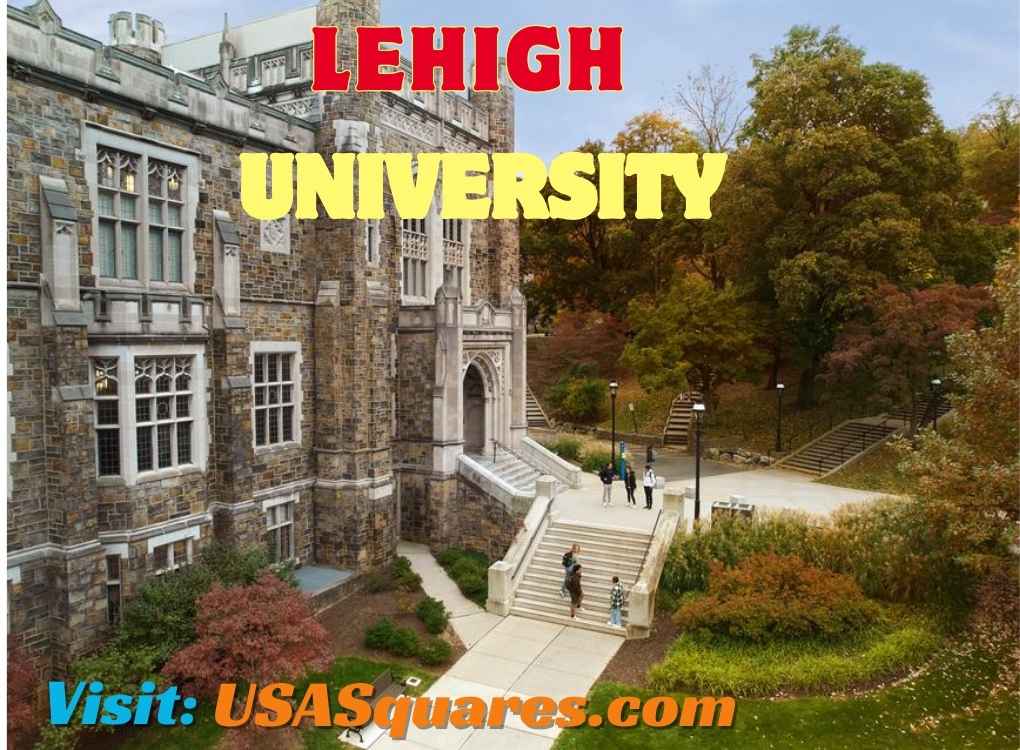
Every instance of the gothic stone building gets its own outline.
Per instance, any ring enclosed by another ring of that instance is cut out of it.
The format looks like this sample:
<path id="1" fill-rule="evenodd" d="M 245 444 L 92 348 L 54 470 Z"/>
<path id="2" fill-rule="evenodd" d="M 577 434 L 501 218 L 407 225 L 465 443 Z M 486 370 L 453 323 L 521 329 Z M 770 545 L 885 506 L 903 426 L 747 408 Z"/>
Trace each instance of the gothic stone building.
<path id="1" fill-rule="evenodd" d="M 161 22 L 138 13 L 111 16 L 109 45 L 67 29 L 47 0 L 23 9 L 8 7 L 8 265 L 9 419 L 8 552 L 9 631 L 57 670 L 104 639 L 122 606 L 144 580 L 193 561 L 212 540 L 268 545 L 273 559 L 356 575 L 390 560 L 400 537 L 440 547 L 455 544 L 502 556 L 535 492 L 501 480 L 479 458 L 495 447 L 541 463 L 547 458 L 525 434 L 525 304 L 520 292 L 517 223 L 489 221 L 400 220 L 389 203 L 382 221 L 255 221 L 241 212 L 238 155 L 247 151 L 333 151 L 513 151 L 514 105 L 510 87 L 495 93 L 315 93 L 310 90 L 310 27 L 316 24 L 350 28 L 379 23 L 379 0 L 336 0 L 170 45 Z M 352 38 L 341 35 L 339 65 L 354 68 Z"/>

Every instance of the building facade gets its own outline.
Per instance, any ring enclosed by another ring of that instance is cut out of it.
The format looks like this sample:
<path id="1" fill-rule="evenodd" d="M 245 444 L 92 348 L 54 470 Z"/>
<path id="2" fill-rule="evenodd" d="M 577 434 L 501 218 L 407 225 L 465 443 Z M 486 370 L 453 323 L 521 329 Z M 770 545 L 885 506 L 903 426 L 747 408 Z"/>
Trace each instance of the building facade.
<path id="1" fill-rule="evenodd" d="M 9 631 L 56 670 L 102 641 L 141 582 L 192 562 L 212 540 L 267 545 L 273 559 L 360 573 L 389 562 L 401 537 L 439 547 L 456 543 L 499 558 L 515 534 L 529 497 L 489 472 L 471 455 L 519 449 L 526 439 L 525 301 L 519 292 L 518 226 L 512 221 L 449 221 L 438 217 L 439 197 L 426 220 L 400 220 L 388 199 L 385 220 L 254 221 L 240 210 L 239 153 L 259 151 L 332 152 L 513 151 L 514 93 L 506 85 L 497 93 L 312 93 L 310 26 L 340 25 L 339 64 L 354 69 L 351 28 L 379 23 L 378 0 L 337 0 L 171 45 L 160 22 L 140 14 L 113 14 L 108 45 L 68 30 L 47 0 L 22 9 L 8 7 L 8 257 L 9 427 L 8 552 Z"/>

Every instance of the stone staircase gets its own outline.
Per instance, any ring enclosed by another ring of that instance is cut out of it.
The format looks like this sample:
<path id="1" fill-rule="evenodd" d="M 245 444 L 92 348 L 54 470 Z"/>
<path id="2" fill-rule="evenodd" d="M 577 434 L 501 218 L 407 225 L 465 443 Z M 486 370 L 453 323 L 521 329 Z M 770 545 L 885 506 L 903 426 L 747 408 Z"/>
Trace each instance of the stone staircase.
<path id="1" fill-rule="evenodd" d="M 502 480 L 521 492 L 534 495 L 537 480 L 543 473 L 515 454 L 503 448 L 498 448 L 494 457 L 491 452 L 485 455 L 472 454 L 470 457 L 485 468 L 495 474 Z"/>
<path id="2" fill-rule="evenodd" d="M 934 416 L 934 406 L 928 398 L 918 400 L 913 410 L 914 423 L 917 428 L 921 428 L 930 424 Z M 900 408 L 889 413 L 888 418 L 899 420 L 909 426 L 911 419 L 911 410 L 908 406 Z M 951 411 L 951 405 L 946 397 L 941 397 L 938 402 L 938 417 L 941 418 Z"/>
<path id="3" fill-rule="evenodd" d="M 649 533 L 585 524 L 572 521 L 554 520 L 546 530 L 530 560 L 515 593 L 511 614 L 616 635 L 624 635 L 625 630 L 607 625 L 609 617 L 609 597 L 612 576 L 617 575 L 628 593 L 639 577 L 651 537 Z M 584 596 L 581 608 L 574 619 L 569 618 L 569 601 L 561 597 L 560 590 L 564 575 L 562 556 L 575 542 L 581 549 L 578 559 L 582 567 L 582 585 Z M 626 602 L 621 613 L 624 627 L 629 619 Z"/>
<path id="4" fill-rule="evenodd" d="M 819 477 L 829 474 L 860 455 L 879 442 L 884 441 L 899 429 L 899 424 L 889 424 L 884 420 L 880 422 L 863 420 L 850 420 L 841 424 L 778 462 L 776 466 L 797 471 Z"/>
<path id="5" fill-rule="evenodd" d="M 551 427 L 542 407 L 529 385 L 527 390 L 526 399 L 526 415 L 528 427 L 546 428 Z"/>
<path id="6" fill-rule="evenodd" d="M 694 418 L 693 405 L 702 401 L 702 394 L 696 390 L 691 392 L 679 394 L 672 403 L 663 436 L 663 444 L 680 446 L 686 448 L 689 444 L 690 428 Z"/>

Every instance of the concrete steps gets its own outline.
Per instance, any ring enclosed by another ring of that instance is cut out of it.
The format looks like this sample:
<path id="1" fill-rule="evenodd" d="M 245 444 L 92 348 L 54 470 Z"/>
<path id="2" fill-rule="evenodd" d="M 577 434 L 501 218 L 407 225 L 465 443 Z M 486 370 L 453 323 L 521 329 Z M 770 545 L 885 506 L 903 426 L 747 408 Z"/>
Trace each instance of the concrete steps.
<path id="1" fill-rule="evenodd" d="M 897 425 L 854 420 L 843 423 L 819 438 L 782 460 L 777 466 L 815 476 L 828 474 L 859 455 L 877 443 L 886 439 L 897 431 Z"/>
<path id="2" fill-rule="evenodd" d="M 497 475 L 508 484 L 525 493 L 534 494 L 537 480 L 543 474 L 538 469 L 523 460 L 519 456 L 504 449 L 500 448 L 496 450 L 495 461 L 492 452 L 485 455 L 471 455 L 472 459 Z"/>
<path id="3" fill-rule="evenodd" d="M 651 538 L 649 534 L 636 530 L 626 530 L 557 520 L 550 525 L 539 542 L 515 594 L 511 614 L 622 636 L 623 629 L 607 625 L 612 581 L 612 576 L 617 575 L 627 592 L 638 579 Z M 569 616 L 569 599 L 561 597 L 560 590 L 564 576 L 561 557 L 575 543 L 581 547 L 578 559 L 581 565 L 583 596 L 582 607 L 573 620 Z M 623 622 L 627 621 L 627 604 L 622 608 Z"/>
<path id="4" fill-rule="evenodd" d="M 689 439 L 694 418 L 693 405 L 702 401 L 702 394 L 696 391 L 692 392 L 678 395 L 672 403 L 666 425 L 664 429 L 663 438 L 664 445 L 674 445 L 686 448 L 689 444 Z"/>
<path id="5" fill-rule="evenodd" d="M 527 390 L 526 399 L 526 417 L 528 426 L 532 427 L 549 428 L 550 424 L 542 408 L 540 403 L 529 386 Z"/>

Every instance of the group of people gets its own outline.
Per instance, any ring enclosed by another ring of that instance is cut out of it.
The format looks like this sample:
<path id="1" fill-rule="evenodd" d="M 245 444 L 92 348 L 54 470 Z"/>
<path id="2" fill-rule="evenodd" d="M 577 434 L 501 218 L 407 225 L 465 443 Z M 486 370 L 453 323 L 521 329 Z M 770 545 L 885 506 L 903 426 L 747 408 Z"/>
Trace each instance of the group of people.
<path id="1" fill-rule="evenodd" d="M 581 565 L 579 561 L 580 547 L 577 543 L 563 554 L 562 563 L 565 572 L 563 583 L 561 587 L 561 598 L 570 598 L 570 616 L 573 620 L 576 616 L 576 611 L 582 607 L 583 593 L 581 581 Z M 618 576 L 613 576 L 610 592 L 609 619 L 606 624 L 613 627 L 622 627 L 622 609 L 625 599 L 624 590 Z"/>
<path id="2" fill-rule="evenodd" d="M 611 463 L 607 463 L 605 467 L 599 472 L 599 477 L 603 485 L 603 493 L 602 504 L 604 508 L 612 505 L 612 486 L 617 474 Z M 657 478 L 651 463 L 646 464 L 642 483 L 645 497 L 645 508 L 651 510 L 653 502 L 653 491 L 656 487 Z M 635 493 L 637 486 L 637 478 L 632 465 L 628 462 L 625 467 L 623 479 L 627 495 L 628 507 L 637 507 Z"/>

